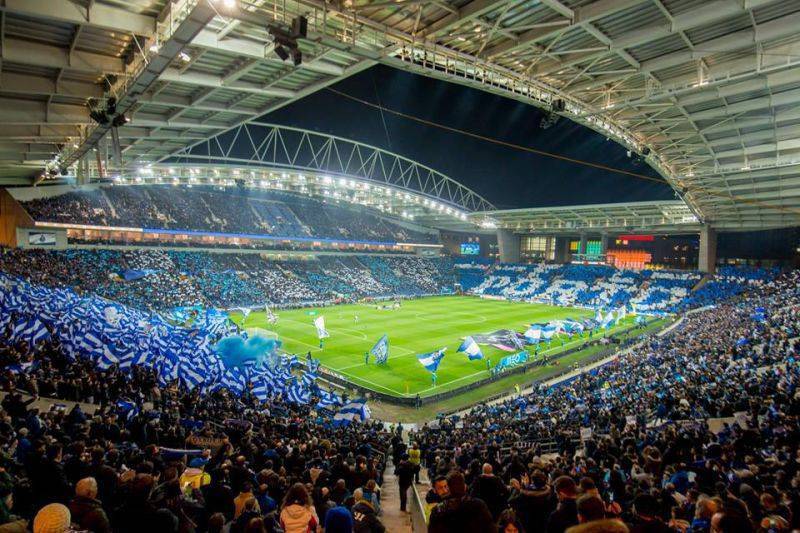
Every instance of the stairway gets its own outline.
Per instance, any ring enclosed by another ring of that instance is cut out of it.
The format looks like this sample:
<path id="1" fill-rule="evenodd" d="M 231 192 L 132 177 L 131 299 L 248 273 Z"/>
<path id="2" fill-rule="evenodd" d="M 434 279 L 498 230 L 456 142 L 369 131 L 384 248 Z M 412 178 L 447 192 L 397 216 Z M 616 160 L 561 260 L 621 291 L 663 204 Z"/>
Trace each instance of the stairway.
<path id="1" fill-rule="evenodd" d="M 381 487 L 381 514 L 379 518 L 385 527 L 387 532 L 398 533 L 412 533 L 411 516 L 409 512 L 400 512 L 400 506 L 399 487 L 397 479 L 394 473 L 394 466 L 391 456 L 388 456 L 383 478 L 383 483 Z M 412 498 L 414 498 L 413 487 L 408 492 L 409 497 L 408 506 L 409 510 L 412 506 Z"/>

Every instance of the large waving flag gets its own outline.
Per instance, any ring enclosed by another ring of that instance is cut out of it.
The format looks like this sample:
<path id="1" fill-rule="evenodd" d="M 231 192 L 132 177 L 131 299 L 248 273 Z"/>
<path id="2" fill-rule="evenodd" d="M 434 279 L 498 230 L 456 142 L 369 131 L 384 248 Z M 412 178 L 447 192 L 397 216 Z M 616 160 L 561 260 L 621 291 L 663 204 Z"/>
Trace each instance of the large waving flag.
<path id="1" fill-rule="evenodd" d="M 542 325 L 538 324 L 531 324 L 528 328 L 523 335 L 530 344 L 536 344 L 541 340 L 543 330 Z"/>
<path id="2" fill-rule="evenodd" d="M 317 334 L 319 339 L 321 339 L 329 337 L 329 334 L 325 327 L 324 316 L 321 315 L 314 320 L 314 324 L 317 330 Z"/>
<path id="3" fill-rule="evenodd" d="M 289 388 L 286 395 L 287 399 L 292 402 L 298 404 L 305 404 L 309 403 L 311 396 L 310 391 L 301 383 L 294 381 Z"/>
<path id="4" fill-rule="evenodd" d="M 417 356 L 420 363 L 430 372 L 436 372 L 440 363 L 444 356 L 447 348 L 446 347 L 437 351 L 424 354 L 421 354 Z"/>
<path id="5" fill-rule="evenodd" d="M 613 310 L 610 310 L 605 316 L 601 322 L 601 326 L 607 329 L 611 326 L 615 319 L 615 318 Z"/>
<path id="6" fill-rule="evenodd" d="M 603 316 L 601 308 L 596 308 L 596 313 L 594 319 L 597 324 L 602 324 L 603 322 Z"/>
<path id="7" fill-rule="evenodd" d="M 550 341 L 555 334 L 556 334 L 558 330 L 558 326 L 551 323 L 545 326 L 542 330 L 542 336 L 545 340 Z"/>
<path id="8" fill-rule="evenodd" d="M 465 353 L 467 355 L 469 360 L 479 360 L 483 358 L 482 352 L 478 345 L 471 336 L 467 336 L 464 340 L 460 346 L 457 351 Z"/>
<path id="9" fill-rule="evenodd" d="M 353 422 L 363 422 L 369 419 L 371 415 L 367 402 L 363 399 L 354 399 L 340 408 L 333 418 L 333 424 L 335 427 L 342 426 L 346 426 Z"/>
<path id="10" fill-rule="evenodd" d="M 376 363 L 380 364 L 384 364 L 388 360 L 389 344 L 388 337 L 385 333 L 375 344 L 370 351 L 370 354 L 375 357 Z"/>

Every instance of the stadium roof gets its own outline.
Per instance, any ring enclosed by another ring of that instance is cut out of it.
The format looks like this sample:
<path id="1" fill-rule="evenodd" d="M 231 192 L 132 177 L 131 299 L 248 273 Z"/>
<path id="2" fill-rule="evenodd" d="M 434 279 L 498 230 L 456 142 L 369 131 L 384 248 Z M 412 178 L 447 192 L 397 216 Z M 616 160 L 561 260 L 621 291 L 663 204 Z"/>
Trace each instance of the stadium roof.
<path id="1" fill-rule="evenodd" d="M 700 222 L 683 201 L 655 201 L 650 202 L 616 203 L 558 207 L 502 210 L 474 214 L 472 219 L 483 227 L 494 227 L 511 230 L 518 233 L 535 233 L 551 235 L 576 235 L 583 232 L 594 235 L 603 234 L 616 234 L 628 232 L 642 232 L 664 234 L 686 233 L 697 232 L 700 228 Z"/>
<path id="2" fill-rule="evenodd" d="M 800 116 L 796 107 L 800 94 L 800 63 L 794 51 L 800 41 L 800 3 L 795 0 L 396 0 L 325 2 L 321 0 L 151 0 L 6 0 L 0 5 L 3 83 L 0 89 L 0 174 L 12 183 L 49 160 L 54 167 L 72 163 L 94 146 L 104 131 L 91 123 L 83 102 L 112 86 L 131 121 L 119 130 L 127 165 L 164 161 L 197 142 L 262 116 L 378 62 L 480 89 L 556 111 L 588 126 L 639 153 L 666 178 L 699 219 L 721 227 L 750 229 L 800 224 Z M 288 26 L 296 15 L 308 16 L 309 38 L 301 41 L 302 65 L 279 60 L 265 24 Z M 51 160 L 60 149 L 61 160 Z"/>

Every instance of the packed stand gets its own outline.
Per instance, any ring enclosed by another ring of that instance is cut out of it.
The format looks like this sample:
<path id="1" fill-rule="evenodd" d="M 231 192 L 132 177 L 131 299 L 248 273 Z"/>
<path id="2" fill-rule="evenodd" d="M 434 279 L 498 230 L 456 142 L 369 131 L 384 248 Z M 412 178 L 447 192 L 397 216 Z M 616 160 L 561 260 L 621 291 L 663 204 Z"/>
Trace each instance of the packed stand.
<path id="1" fill-rule="evenodd" d="M 133 185 L 129 186 L 110 186 L 78 190 L 59 195 L 25 202 L 23 206 L 36 221 L 157 229 L 188 230 L 240 234 L 256 234 L 300 238 L 320 238 L 391 243 L 397 242 L 432 243 L 438 240 L 437 234 L 412 229 L 389 221 L 366 210 L 337 205 L 285 192 L 232 188 L 226 189 L 204 186 Z"/>
<path id="2" fill-rule="evenodd" d="M 452 263 L 444 259 L 424 259 L 416 257 L 322 256 L 314 260 L 273 261 L 256 254 L 239 254 L 142 250 L 131 251 L 87 250 L 45 251 L 41 250 L 0 249 L 0 271 L 51 287 L 70 287 L 82 293 L 95 294 L 139 309 L 161 311 L 173 308 L 198 305 L 225 308 L 262 306 L 266 304 L 283 305 L 297 305 L 375 297 L 408 296 L 452 291 L 453 278 Z"/>
<path id="3" fill-rule="evenodd" d="M 791 531 L 800 527 L 800 367 L 798 357 L 800 326 L 800 275 L 795 271 L 754 286 L 734 300 L 683 318 L 679 326 L 663 336 L 656 336 L 596 368 L 551 386 L 535 385 L 532 392 L 492 405 L 480 405 L 462 417 L 444 418 L 412 435 L 434 487 L 425 499 L 432 508 L 429 531 L 478 531 L 468 524 L 481 524 L 481 531 L 501 531 L 509 521 L 520 531 L 550 531 L 722 532 Z"/>

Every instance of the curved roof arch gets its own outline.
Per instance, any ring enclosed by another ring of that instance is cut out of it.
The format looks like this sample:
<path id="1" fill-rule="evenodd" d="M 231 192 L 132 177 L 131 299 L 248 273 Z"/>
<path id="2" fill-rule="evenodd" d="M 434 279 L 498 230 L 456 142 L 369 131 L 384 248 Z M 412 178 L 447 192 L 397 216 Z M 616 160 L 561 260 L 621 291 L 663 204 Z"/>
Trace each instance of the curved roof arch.
<path id="1" fill-rule="evenodd" d="M 194 164 L 243 166 L 251 169 L 261 167 L 272 170 L 306 171 L 318 174 L 322 173 L 345 178 L 353 178 L 373 184 L 413 193 L 436 200 L 467 213 L 494 210 L 493 204 L 477 193 L 446 175 L 418 162 L 384 149 L 341 137 L 298 128 L 260 122 L 250 122 L 214 136 L 192 147 L 187 148 L 160 162 L 160 165 L 190 165 Z"/>

